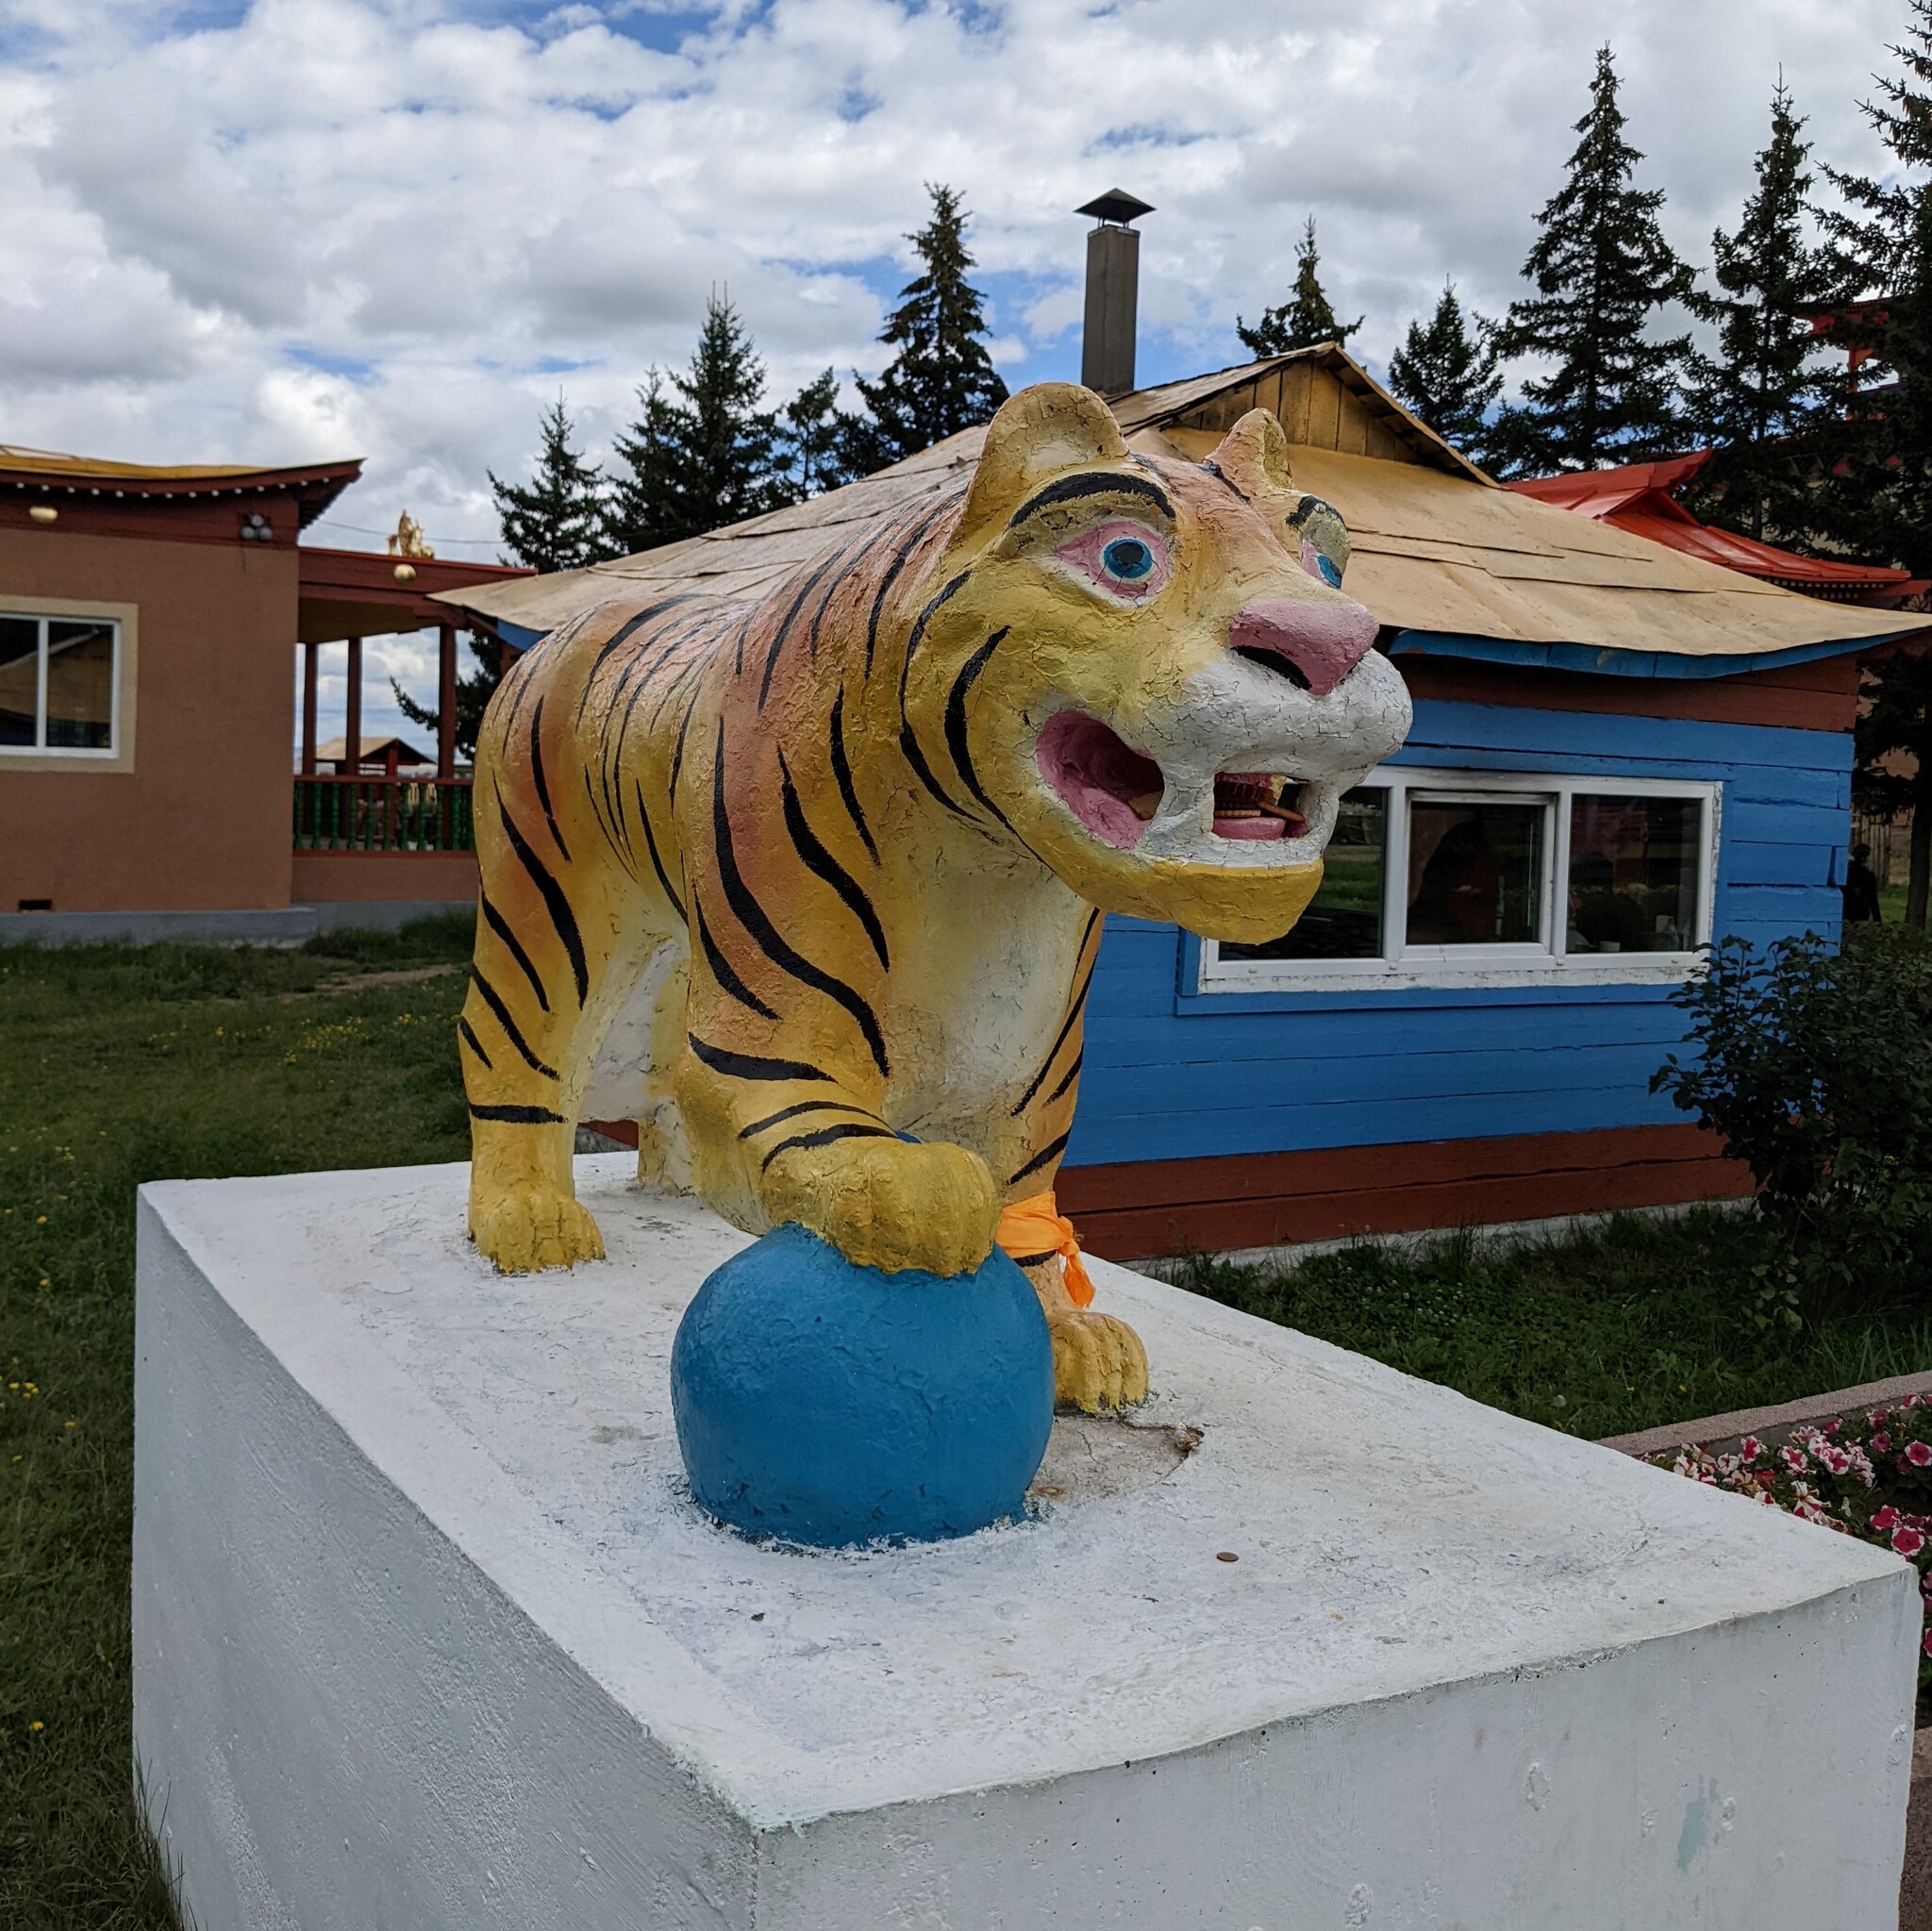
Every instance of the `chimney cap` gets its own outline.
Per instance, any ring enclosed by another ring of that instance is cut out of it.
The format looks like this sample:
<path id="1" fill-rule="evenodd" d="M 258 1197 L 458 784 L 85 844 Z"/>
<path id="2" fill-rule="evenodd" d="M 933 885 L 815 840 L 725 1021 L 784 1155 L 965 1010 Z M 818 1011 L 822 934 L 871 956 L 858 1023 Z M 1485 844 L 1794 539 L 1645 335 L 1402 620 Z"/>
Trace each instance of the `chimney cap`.
<path id="1" fill-rule="evenodd" d="M 1127 225 L 1146 214 L 1155 211 L 1152 206 L 1118 188 L 1114 188 L 1075 210 L 1079 214 L 1091 216 L 1101 223 Z"/>

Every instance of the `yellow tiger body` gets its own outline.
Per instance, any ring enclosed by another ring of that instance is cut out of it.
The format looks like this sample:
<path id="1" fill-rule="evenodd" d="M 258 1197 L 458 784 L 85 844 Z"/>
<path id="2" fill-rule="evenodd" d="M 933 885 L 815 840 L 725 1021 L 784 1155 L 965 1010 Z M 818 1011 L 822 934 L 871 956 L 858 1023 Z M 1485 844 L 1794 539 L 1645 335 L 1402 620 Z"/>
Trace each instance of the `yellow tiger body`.
<path id="1" fill-rule="evenodd" d="M 1077 1100 L 1082 1016 L 1106 908 L 1174 921 L 1213 937 L 1259 939 L 1286 929 L 1314 891 L 1336 798 L 1399 741 L 1407 720 L 1399 679 L 1361 639 L 1366 616 L 1335 589 L 1347 542 L 1332 511 L 1293 492 L 1278 426 L 1257 411 L 1205 466 L 1131 457 L 1104 404 L 1083 389 L 1042 384 L 1001 409 L 970 486 L 869 524 L 755 607 L 686 599 L 601 606 L 526 653 L 492 699 L 478 751 L 474 799 L 482 885 L 473 980 L 458 1028 L 475 1141 L 469 1226 L 480 1249 L 507 1270 L 569 1265 L 603 1251 L 571 1182 L 575 1123 L 614 1072 L 639 1125 L 641 1179 L 691 1190 L 748 1232 L 796 1220 L 862 1264 L 955 1274 L 985 1259 L 1006 1207 L 1050 1193 Z M 1054 1251 L 1023 1253 L 1050 1318 L 1059 1395 L 1091 1409 L 1141 1398 L 1145 1355 L 1124 1323 L 1074 1303 Z M 1277 835 L 1221 801 L 1261 773 L 1283 774 Z"/>

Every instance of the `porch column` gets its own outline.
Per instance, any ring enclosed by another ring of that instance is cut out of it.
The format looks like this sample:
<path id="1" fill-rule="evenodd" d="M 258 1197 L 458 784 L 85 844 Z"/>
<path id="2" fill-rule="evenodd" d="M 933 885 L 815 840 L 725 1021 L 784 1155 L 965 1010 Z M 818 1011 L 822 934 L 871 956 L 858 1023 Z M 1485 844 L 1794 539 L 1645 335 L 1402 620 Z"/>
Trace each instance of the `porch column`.
<path id="1" fill-rule="evenodd" d="M 316 772 L 318 691 L 319 685 L 319 642 L 309 641 L 303 644 L 303 677 L 301 772 L 304 776 L 314 776 Z"/>
<path id="2" fill-rule="evenodd" d="M 362 647 L 363 641 L 359 636 L 347 639 L 346 704 L 344 744 L 344 763 L 347 774 L 354 776 L 359 774 L 361 743 L 360 738 L 361 717 Z"/>
<path id="3" fill-rule="evenodd" d="M 438 712 L 439 721 L 437 774 L 440 782 L 447 783 L 454 776 L 456 751 L 457 669 L 455 626 L 444 623 L 439 629 L 440 664 Z"/>

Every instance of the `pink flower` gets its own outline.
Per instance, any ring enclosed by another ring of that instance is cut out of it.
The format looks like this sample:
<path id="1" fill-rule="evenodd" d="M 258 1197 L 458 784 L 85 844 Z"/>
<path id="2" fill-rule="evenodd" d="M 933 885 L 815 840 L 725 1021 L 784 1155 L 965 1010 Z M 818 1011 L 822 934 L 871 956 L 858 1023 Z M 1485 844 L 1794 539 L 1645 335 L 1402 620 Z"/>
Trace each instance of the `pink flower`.
<path id="1" fill-rule="evenodd" d="M 1911 1409 L 1919 1406 L 1922 1398 L 1919 1394 L 1913 1393 L 1905 1397 L 1898 1406 L 1902 1411 Z"/>
<path id="2" fill-rule="evenodd" d="M 1881 1455 L 1889 1453 L 1892 1445 L 1891 1439 L 1889 1433 L 1882 1431 L 1874 1432 L 1871 1439 L 1871 1445 L 1874 1451 Z"/>
<path id="3" fill-rule="evenodd" d="M 1932 1629 L 1927 1629 L 1922 1639 L 1922 1652 L 1927 1656 L 1932 1656 Z"/>
<path id="4" fill-rule="evenodd" d="M 1904 1453 L 1906 1458 L 1912 1466 L 1920 1468 L 1932 1466 L 1932 1445 L 1923 1440 L 1915 1440 L 1907 1443 Z"/>
<path id="5" fill-rule="evenodd" d="M 1893 1530 L 1890 1539 L 1890 1545 L 1894 1552 L 1909 1558 L 1917 1556 L 1925 1546 L 1925 1536 L 1919 1530 L 1908 1526 L 1901 1525 Z"/>
<path id="6" fill-rule="evenodd" d="M 1900 1523 L 1900 1513 L 1894 1506 L 1888 1504 L 1876 1511 L 1871 1519 L 1871 1528 L 1882 1533 L 1890 1531 Z"/>
<path id="7" fill-rule="evenodd" d="M 1842 1475 L 1849 1472 L 1852 1465 L 1850 1457 L 1840 1448 L 1828 1443 L 1821 1444 L 1818 1452 L 1819 1459 L 1827 1471 L 1835 1475 Z"/>
<path id="8" fill-rule="evenodd" d="M 1763 1452 L 1763 1445 L 1759 1440 L 1754 1436 L 1747 1436 L 1741 1440 L 1739 1453 L 1744 1460 L 1753 1460 Z"/>
<path id="9" fill-rule="evenodd" d="M 1802 1474 L 1808 1472 L 1810 1462 L 1801 1450 L 1793 1446 L 1786 1446 L 1780 1453 L 1780 1458 L 1788 1469 L 1794 1474 Z"/>
<path id="10" fill-rule="evenodd" d="M 1881 1425 L 1889 1419 L 1890 1410 L 1881 1407 L 1869 1411 L 1866 1418 L 1869 1424 L 1874 1427 Z"/>

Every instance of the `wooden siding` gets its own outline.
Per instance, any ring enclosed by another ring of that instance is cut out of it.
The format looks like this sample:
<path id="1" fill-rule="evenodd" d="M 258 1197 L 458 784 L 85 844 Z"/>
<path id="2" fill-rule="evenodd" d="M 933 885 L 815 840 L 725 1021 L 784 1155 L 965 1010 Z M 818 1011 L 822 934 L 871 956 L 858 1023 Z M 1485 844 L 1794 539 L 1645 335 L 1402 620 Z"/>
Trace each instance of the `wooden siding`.
<path id="1" fill-rule="evenodd" d="M 1679 1125 L 1683 1117 L 1647 1089 L 1650 1074 L 1682 1039 L 1681 1019 L 1659 986 L 1195 993 L 1199 943 L 1168 925 L 1110 919 L 1091 993 L 1082 1098 L 1067 1161 L 1073 1169 Z M 1763 941 L 1810 928 L 1836 935 L 1849 817 L 1850 741 L 1837 732 L 1423 701 L 1401 762 L 1465 768 L 1714 781 L 1722 787 L 1722 832 L 1714 930 Z"/>
<path id="2" fill-rule="evenodd" d="M 1332 1240 L 1366 1233 L 1420 1231 L 1748 1195 L 1752 1183 L 1747 1170 L 1724 1158 L 1715 1140 L 1694 1125 L 1681 1124 L 1359 1147 L 1227 1158 L 1200 1158 L 1083 1167 L 1063 1172 L 1058 1190 L 1061 1211 L 1077 1218 L 1082 1244 L 1106 1258 L 1126 1259 Z"/>

